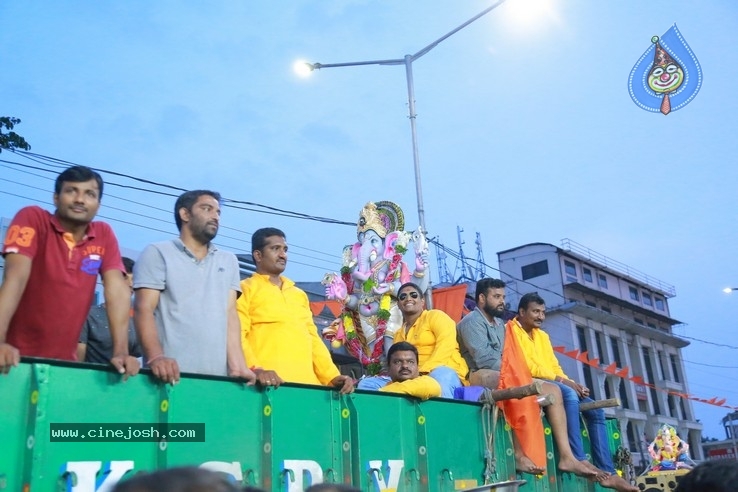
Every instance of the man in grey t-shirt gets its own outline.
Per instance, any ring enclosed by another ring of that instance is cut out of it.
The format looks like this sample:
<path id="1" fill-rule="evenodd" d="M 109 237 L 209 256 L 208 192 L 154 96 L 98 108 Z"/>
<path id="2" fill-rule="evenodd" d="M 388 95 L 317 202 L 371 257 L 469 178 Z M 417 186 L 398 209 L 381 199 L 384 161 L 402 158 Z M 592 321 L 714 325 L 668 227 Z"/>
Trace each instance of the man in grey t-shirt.
<path id="1" fill-rule="evenodd" d="M 146 246 L 134 268 L 135 309 L 134 318 L 139 340 L 143 348 L 146 364 L 160 380 L 174 384 L 179 380 L 180 371 L 243 378 L 253 384 L 256 375 L 246 366 L 240 339 L 240 324 L 236 309 L 236 298 L 240 291 L 238 262 L 234 254 L 219 250 L 211 242 L 218 232 L 220 216 L 220 194 L 205 190 L 187 191 L 179 197 L 174 208 L 175 221 L 180 233 L 179 238 Z"/>
<path id="2" fill-rule="evenodd" d="M 477 284 L 475 295 L 477 306 L 475 310 L 463 318 L 457 325 L 457 337 L 460 350 L 470 370 L 469 380 L 471 385 L 485 386 L 493 389 L 497 388 L 500 374 L 501 358 L 505 335 L 505 324 L 502 318 L 505 308 L 505 283 L 498 279 L 485 278 L 480 280 Z"/>

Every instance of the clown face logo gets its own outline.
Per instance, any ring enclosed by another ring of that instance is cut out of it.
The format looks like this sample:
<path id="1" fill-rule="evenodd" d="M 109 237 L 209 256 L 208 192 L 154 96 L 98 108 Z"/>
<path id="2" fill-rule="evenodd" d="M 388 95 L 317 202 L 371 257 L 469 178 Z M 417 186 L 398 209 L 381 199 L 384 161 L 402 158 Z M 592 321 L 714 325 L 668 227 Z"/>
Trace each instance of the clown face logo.
<path id="1" fill-rule="evenodd" d="M 669 93 L 678 89 L 684 81 L 684 74 L 682 68 L 674 62 L 664 66 L 655 66 L 648 75 L 648 85 L 655 93 Z"/>

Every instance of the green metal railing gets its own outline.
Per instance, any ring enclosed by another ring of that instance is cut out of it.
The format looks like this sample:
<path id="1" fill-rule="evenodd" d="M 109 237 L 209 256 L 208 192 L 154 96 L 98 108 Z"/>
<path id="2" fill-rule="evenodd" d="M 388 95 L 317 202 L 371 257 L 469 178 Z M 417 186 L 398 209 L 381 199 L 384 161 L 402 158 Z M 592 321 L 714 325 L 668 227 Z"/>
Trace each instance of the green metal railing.
<path id="1" fill-rule="evenodd" d="M 0 491 L 55 491 L 94 492 L 135 473 L 182 465 L 204 466 L 229 474 L 235 481 L 272 490 L 302 491 L 308 485 L 322 481 L 350 483 L 366 491 L 384 490 L 413 491 L 453 491 L 484 484 L 486 441 L 482 424 L 482 405 L 474 403 L 439 400 L 423 402 L 390 394 L 358 392 L 345 397 L 327 388 L 293 385 L 266 390 L 223 378 L 185 376 L 175 387 L 158 384 L 146 373 L 122 382 L 119 376 L 105 367 L 26 359 L 8 375 L 0 377 Z M 204 442 L 155 441 L 135 443 L 122 437 L 116 442 L 99 442 L 87 437 L 65 442 L 52 441 L 51 424 L 159 424 L 204 423 Z M 595 491 L 594 484 L 569 474 L 557 475 L 550 428 L 547 433 L 548 473 L 542 477 L 523 476 L 528 482 L 520 491 Z M 494 437 L 494 477 L 497 481 L 516 480 L 513 453 L 508 428 L 500 418 Z M 608 421 L 612 435 L 617 435 L 617 422 Z M 619 436 L 611 441 L 614 450 L 619 443 Z"/>

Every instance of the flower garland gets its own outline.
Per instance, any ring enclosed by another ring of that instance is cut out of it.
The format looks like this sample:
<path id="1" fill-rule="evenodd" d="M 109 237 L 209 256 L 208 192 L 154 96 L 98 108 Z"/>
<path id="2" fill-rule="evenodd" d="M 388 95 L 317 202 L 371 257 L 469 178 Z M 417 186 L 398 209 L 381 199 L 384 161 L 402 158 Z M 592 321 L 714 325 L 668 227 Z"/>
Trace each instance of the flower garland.
<path id="1" fill-rule="evenodd" d="M 376 335 L 373 348 L 370 353 L 365 338 L 358 335 L 355 327 L 361 326 L 358 312 L 350 310 L 345 307 L 341 317 L 345 334 L 345 343 L 347 350 L 365 366 L 369 375 L 375 375 L 380 373 L 382 369 L 381 359 L 384 353 L 384 345 L 383 338 L 385 334 L 390 314 L 393 287 L 390 287 L 389 291 L 383 294 L 380 299 L 379 309 L 377 313 L 377 324 Z M 397 244 L 389 266 L 387 275 L 383 283 L 391 284 L 399 277 L 402 255 L 407 249 Z M 354 286 L 348 267 L 343 267 L 340 272 L 347 287 L 347 291 L 350 296 L 353 292 Z M 370 278 L 363 283 L 362 290 L 368 293 L 377 284 Z"/>

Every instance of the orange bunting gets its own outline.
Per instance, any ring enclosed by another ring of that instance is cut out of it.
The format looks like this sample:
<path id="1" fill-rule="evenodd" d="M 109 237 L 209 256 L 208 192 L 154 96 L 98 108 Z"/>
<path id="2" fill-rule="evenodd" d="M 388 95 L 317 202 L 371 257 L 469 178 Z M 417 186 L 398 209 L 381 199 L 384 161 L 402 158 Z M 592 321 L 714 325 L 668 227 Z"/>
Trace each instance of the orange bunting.
<path id="1" fill-rule="evenodd" d="M 327 307 L 333 316 L 338 317 L 342 310 L 342 304 L 338 301 L 331 300 L 327 301 L 319 301 L 309 302 L 311 311 L 314 316 L 319 316 L 323 311 Z"/>
<path id="2" fill-rule="evenodd" d="M 619 370 L 615 363 L 610 364 L 603 369 L 600 365 L 600 360 L 597 358 L 590 359 L 587 351 L 581 352 L 576 349 L 569 351 L 563 346 L 555 346 L 553 350 L 588 365 L 599 369 L 609 374 L 612 374 L 624 379 L 627 379 L 638 385 L 644 386 L 686 399 L 726 408 L 738 411 L 738 406 L 726 405 L 727 399 L 715 397 L 708 399 L 700 398 L 681 392 L 659 388 L 654 384 L 648 383 L 640 376 L 628 376 L 630 370 L 627 366 Z"/>
<path id="3" fill-rule="evenodd" d="M 574 351 L 564 352 L 564 354 L 572 358 L 577 359 L 578 359 L 579 354 L 579 350 L 572 350 Z"/>

